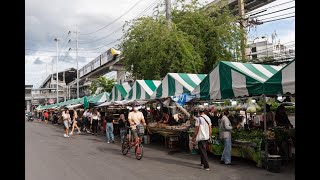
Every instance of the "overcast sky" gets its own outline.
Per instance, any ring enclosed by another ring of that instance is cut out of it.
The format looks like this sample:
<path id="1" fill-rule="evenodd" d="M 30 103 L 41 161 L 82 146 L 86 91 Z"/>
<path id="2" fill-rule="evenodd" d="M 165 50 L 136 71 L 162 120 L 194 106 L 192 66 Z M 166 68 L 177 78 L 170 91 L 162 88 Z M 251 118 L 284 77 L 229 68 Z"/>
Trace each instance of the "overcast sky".
<path id="1" fill-rule="evenodd" d="M 160 0 L 53 0 L 26 0 L 25 15 L 25 84 L 31 84 L 38 87 L 49 74 L 52 73 L 52 61 L 53 63 L 53 72 L 56 72 L 56 44 L 53 38 L 60 37 L 59 45 L 60 55 L 58 67 L 59 71 L 72 67 L 76 68 L 75 51 L 67 51 L 71 48 L 75 48 L 75 33 L 72 33 L 68 36 L 69 31 L 75 32 L 77 26 L 79 33 L 79 68 L 80 68 L 111 47 L 115 47 L 120 42 L 116 40 L 122 37 L 121 26 L 127 21 L 133 19 L 139 15 L 152 15 L 154 8 Z M 292 18 L 266 23 L 250 30 L 248 37 L 250 39 L 267 35 L 271 38 L 271 34 L 275 31 L 282 43 L 294 43 L 295 38 L 295 18 Z M 260 14 L 267 13 L 294 6 L 294 1 L 290 0 L 276 0 L 276 1 L 258 9 L 263 9 L 268 8 L 268 11 Z M 286 17 L 294 14 L 295 7 L 287 10 L 260 17 L 259 19 L 271 20 L 266 18 L 276 19 L 272 16 Z M 285 2 L 290 2 L 279 6 L 271 7 Z M 205 0 L 200 1 L 205 3 Z M 71 40 L 68 44 L 69 38 Z M 288 13 L 292 14 L 284 15 Z"/>

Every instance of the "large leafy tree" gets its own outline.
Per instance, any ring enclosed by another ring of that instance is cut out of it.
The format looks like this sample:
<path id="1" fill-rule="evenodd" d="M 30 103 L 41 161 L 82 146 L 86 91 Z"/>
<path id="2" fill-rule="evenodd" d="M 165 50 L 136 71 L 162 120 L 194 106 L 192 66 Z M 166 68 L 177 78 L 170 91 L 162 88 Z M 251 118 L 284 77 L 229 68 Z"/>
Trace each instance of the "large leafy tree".
<path id="1" fill-rule="evenodd" d="M 97 92 L 98 94 L 104 92 L 109 92 L 109 93 L 111 92 L 113 87 L 115 83 L 115 80 L 113 79 L 109 79 L 104 76 L 100 76 L 99 78 L 94 79 L 91 83 L 90 87 L 89 87 L 91 94 L 91 95 L 96 93 Z M 99 88 L 99 90 L 97 89 Z M 97 91 L 98 90 L 98 93 Z"/>
<path id="2" fill-rule="evenodd" d="M 138 79 L 160 79 L 170 72 L 199 73 L 207 73 L 212 69 L 214 64 L 219 60 L 234 60 L 233 56 L 239 46 L 240 34 L 239 27 L 236 25 L 237 21 L 236 17 L 232 15 L 228 9 L 223 7 L 212 6 L 205 8 L 196 0 L 186 3 L 185 0 L 179 0 L 173 5 L 171 29 L 168 27 L 168 23 L 163 13 L 159 13 L 156 17 L 143 17 L 130 22 L 125 26 L 126 28 L 123 41 L 121 45 L 125 59 L 125 64 L 128 71 L 132 72 L 133 76 Z"/>

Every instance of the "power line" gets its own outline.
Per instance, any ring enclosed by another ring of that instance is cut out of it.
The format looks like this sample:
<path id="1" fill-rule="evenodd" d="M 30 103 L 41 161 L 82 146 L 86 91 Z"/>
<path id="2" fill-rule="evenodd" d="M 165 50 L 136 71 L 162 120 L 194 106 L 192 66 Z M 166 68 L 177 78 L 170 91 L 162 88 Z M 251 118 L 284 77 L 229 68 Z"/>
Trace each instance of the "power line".
<path id="1" fill-rule="evenodd" d="M 116 39 L 116 40 L 109 43 L 100 47 L 95 48 L 87 50 L 83 50 L 86 51 L 90 51 L 99 49 L 105 47 L 114 43 L 118 41 L 120 41 L 120 39 Z"/>
<path id="2" fill-rule="evenodd" d="M 270 13 L 262 14 L 254 16 L 250 16 L 250 18 L 255 18 L 267 15 L 279 12 L 294 8 L 295 8 L 295 6 L 291 6 L 291 7 L 286 8 L 271 12 Z"/>
<path id="3" fill-rule="evenodd" d="M 97 32 L 102 30 L 103 29 L 107 28 L 109 26 L 121 18 L 129 12 L 141 2 L 144 0 L 138 0 L 138 2 L 137 2 L 130 8 L 124 13 L 113 21 L 105 26 L 95 31 L 89 33 L 81 34 L 84 35 L 89 35 Z"/>
<path id="4" fill-rule="evenodd" d="M 294 2 L 296 0 L 292 0 L 287 2 L 286 2 L 274 5 L 275 6 L 271 6 L 267 8 L 259 10 L 253 11 L 246 13 L 247 14 L 258 13 L 256 12 L 267 10 L 272 8 L 275 7 L 290 3 L 290 2 Z"/>
<path id="5" fill-rule="evenodd" d="M 79 42 L 79 44 L 87 44 L 92 43 L 105 39 L 118 32 L 122 29 L 122 26 L 120 27 L 111 33 L 101 38 L 88 42 Z M 144 10 L 141 12 L 134 18 L 132 19 L 135 19 L 140 16 L 142 15 L 156 4 L 158 0 L 155 1 Z"/>
<path id="6" fill-rule="evenodd" d="M 105 39 L 109 37 L 117 32 L 123 28 L 121 27 L 111 33 L 107 35 L 106 36 L 96 40 L 88 42 L 81 42 L 83 43 L 79 42 L 79 44 L 87 44 L 99 41 Z"/>
<path id="7" fill-rule="evenodd" d="M 288 13 L 275 16 L 263 19 L 259 19 L 259 21 L 264 21 L 265 20 L 274 18 L 283 16 L 295 13 L 296 12 L 290 12 L 292 13 Z"/>
<path id="8" fill-rule="evenodd" d="M 140 13 L 134 18 L 132 19 L 135 19 L 141 16 L 156 4 L 159 0 L 155 0 L 155 1 Z M 86 51 L 90 51 L 99 49 L 109 45 L 120 40 L 121 39 L 118 39 L 114 41 L 109 43 L 106 45 L 105 45 L 95 48 L 87 50 L 83 50 Z M 115 31 L 113 32 L 106 36 L 108 36 L 108 37 L 117 32 L 121 29 L 123 29 L 121 28 L 123 27 L 119 28 Z M 102 38 L 99 40 L 106 38 L 106 37 Z"/>
<path id="9" fill-rule="evenodd" d="M 31 51 L 35 51 L 48 52 L 57 52 L 55 51 L 46 50 L 42 50 L 30 49 L 26 49 L 24 50 Z"/>
<path id="10" fill-rule="evenodd" d="M 261 22 L 264 23 L 271 22 L 280 20 L 296 17 L 294 16 L 290 16 L 288 17 L 280 18 L 267 21 Z"/>

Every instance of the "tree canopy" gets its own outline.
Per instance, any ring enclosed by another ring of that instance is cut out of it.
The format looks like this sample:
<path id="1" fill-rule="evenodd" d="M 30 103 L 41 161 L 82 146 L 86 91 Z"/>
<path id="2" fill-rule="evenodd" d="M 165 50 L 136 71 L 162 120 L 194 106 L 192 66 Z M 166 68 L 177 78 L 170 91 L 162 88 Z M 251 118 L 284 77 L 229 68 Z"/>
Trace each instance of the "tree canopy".
<path id="1" fill-rule="evenodd" d="M 171 28 L 168 27 L 168 21 L 166 20 L 163 12 L 154 17 L 143 17 L 127 23 L 123 41 L 120 46 L 122 48 L 125 61 L 126 69 L 133 74 L 136 79 L 162 79 L 168 72 L 199 73 L 206 73 L 210 72 L 215 64 L 221 60 L 234 60 L 234 57 L 239 53 L 240 39 L 240 29 L 237 23 L 237 17 L 232 14 L 227 6 L 211 6 L 206 8 L 196 0 L 194 0 L 187 4 L 185 0 L 177 0 L 172 9 L 172 21 Z"/>
<path id="2" fill-rule="evenodd" d="M 115 83 L 115 80 L 113 79 L 109 79 L 104 76 L 100 76 L 100 77 L 93 80 L 89 88 L 90 90 L 91 95 L 96 93 L 98 94 L 103 92 L 107 92 L 109 93 L 111 92 L 113 87 Z"/>

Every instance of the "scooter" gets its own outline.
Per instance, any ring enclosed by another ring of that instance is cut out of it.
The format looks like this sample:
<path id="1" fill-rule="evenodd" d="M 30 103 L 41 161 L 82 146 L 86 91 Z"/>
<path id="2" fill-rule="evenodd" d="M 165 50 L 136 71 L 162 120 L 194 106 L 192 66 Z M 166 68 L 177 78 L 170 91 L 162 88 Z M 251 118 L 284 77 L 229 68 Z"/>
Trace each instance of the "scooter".
<path id="1" fill-rule="evenodd" d="M 33 121 L 33 117 L 32 116 L 28 116 L 28 121 Z"/>

